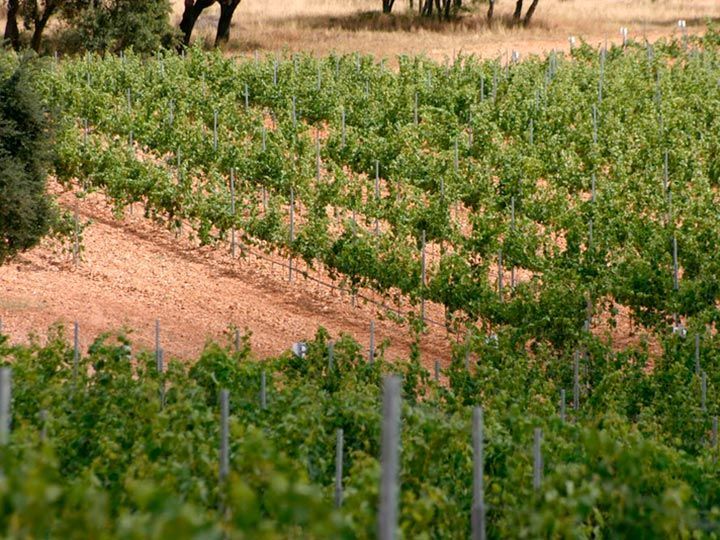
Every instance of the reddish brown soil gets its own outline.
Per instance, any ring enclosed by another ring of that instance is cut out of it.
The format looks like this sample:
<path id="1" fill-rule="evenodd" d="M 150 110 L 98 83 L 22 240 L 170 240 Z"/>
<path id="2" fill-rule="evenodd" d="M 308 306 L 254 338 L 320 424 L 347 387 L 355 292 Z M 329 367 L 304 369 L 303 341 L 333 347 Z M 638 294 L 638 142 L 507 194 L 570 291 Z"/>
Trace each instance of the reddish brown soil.
<path id="1" fill-rule="evenodd" d="M 95 194 L 77 203 L 81 221 L 91 221 L 84 233 L 82 258 L 77 268 L 72 264 L 72 256 L 46 243 L 22 255 L 0 268 L 0 313 L 4 330 L 14 342 L 25 342 L 32 331 L 42 338 L 53 323 L 64 322 L 69 337 L 73 319 L 79 322 L 83 349 L 101 332 L 129 327 L 134 344 L 150 348 L 154 342 L 154 319 L 160 318 L 163 347 L 169 355 L 184 358 L 196 357 L 208 339 L 226 341 L 229 325 L 250 329 L 252 347 L 258 358 L 277 354 L 288 349 L 294 341 L 312 337 L 319 326 L 326 327 L 334 338 L 344 332 L 368 344 L 370 319 L 381 319 L 376 307 L 361 300 L 352 308 L 350 296 L 297 276 L 291 284 L 287 280 L 287 269 L 253 256 L 233 259 L 226 246 L 202 247 L 144 219 L 139 208 L 116 221 L 102 196 Z M 407 357 L 411 341 L 408 328 L 386 319 L 376 321 L 376 343 L 390 339 L 386 357 L 392 359 Z M 432 326 L 422 340 L 421 349 L 424 363 L 429 366 L 438 358 L 446 366 L 450 353 L 450 340 L 444 328 Z M 77 201 L 73 193 L 60 194 L 61 205 L 72 206 Z M 435 306 L 429 306 L 428 316 L 442 322 L 442 312 Z"/>

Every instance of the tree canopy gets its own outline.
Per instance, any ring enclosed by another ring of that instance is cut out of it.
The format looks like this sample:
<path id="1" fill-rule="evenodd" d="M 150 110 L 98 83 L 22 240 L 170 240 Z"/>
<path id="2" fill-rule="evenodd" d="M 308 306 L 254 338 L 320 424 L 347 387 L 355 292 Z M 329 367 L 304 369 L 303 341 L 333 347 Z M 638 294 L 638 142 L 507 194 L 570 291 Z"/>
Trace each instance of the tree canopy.
<path id="1" fill-rule="evenodd" d="M 51 158 L 51 132 L 49 122 L 31 85 L 32 69 L 26 60 L 13 73 L 0 73 L 0 201 L 0 264 L 19 252 L 26 250 L 37 244 L 42 237 L 50 231 L 55 215 L 54 208 L 46 193 L 46 177 Z"/>

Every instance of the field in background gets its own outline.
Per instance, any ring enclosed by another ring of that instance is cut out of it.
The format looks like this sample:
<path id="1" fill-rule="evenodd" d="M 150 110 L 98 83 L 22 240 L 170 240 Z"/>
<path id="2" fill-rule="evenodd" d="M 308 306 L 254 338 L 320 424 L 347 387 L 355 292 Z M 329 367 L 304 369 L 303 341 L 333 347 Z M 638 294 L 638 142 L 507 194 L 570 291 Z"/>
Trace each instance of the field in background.
<path id="1" fill-rule="evenodd" d="M 391 16 L 380 14 L 381 0 L 344 0 L 340 2 L 329 0 L 244 0 L 238 8 L 232 29 L 232 37 L 228 49 L 232 53 L 245 53 L 255 51 L 303 51 L 323 55 L 333 52 L 347 53 L 356 52 L 391 58 L 400 54 L 424 54 L 439 61 L 458 53 L 494 57 L 516 50 L 523 54 L 539 54 L 554 49 L 568 49 L 568 36 L 575 35 L 595 45 L 605 41 L 620 41 L 619 27 L 628 27 L 630 38 L 648 37 L 652 40 L 678 32 L 677 21 L 683 19 L 687 21 L 688 32 L 702 31 L 707 20 L 720 20 L 720 3 L 715 0 L 606 0 L 541 0 L 531 26 L 528 30 L 507 25 L 515 4 L 514 0 L 497 0 L 495 25 L 488 27 L 485 17 L 487 3 L 476 5 L 456 23 L 438 23 L 436 19 L 425 20 L 409 14 L 409 0 L 399 0 Z M 219 10 L 216 6 L 207 10 L 197 23 L 195 37 L 212 45 Z M 173 0 L 173 19 L 178 25 L 183 9 L 183 0 Z M 4 8 L 0 8 L 0 29 L 5 27 Z"/>
<path id="2" fill-rule="evenodd" d="M 569 35 L 582 37 L 592 44 L 620 40 L 619 27 L 628 27 L 631 38 L 655 38 L 677 32 L 677 20 L 686 19 L 689 32 L 702 30 L 707 19 L 720 20 L 720 3 L 715 0 L 682 1 L 578 0 L 541 0 L 531 28 L 512 28 L 503 23 L 511 16 L 515 3 L 511 0 L 498 0 L 496 10 L 496 24 L 490 29 L 485 22 L 486 3 L 478 6 L 475 13 L 467 14 L 458 23 L 440 24 L 435 20 L 425 21 L 408 15 L 409 1 L 399 0 L 391 16 L 380 14 L 380 0 L 349 0 L 341 2 L 326 0 L 269 0 L 265 2 L 246 0 L 239 7 L 235 17 L 229 49 L 235 52 L 247 52 L 257 50 L 283 51 L 306 51 L 316 54 L 359 52 L 390 57 L 400 54 L 425 54 L 431 58 L 442 59 L 455 53 L 478 54 L 484 57 L 495 56 L 514 50 L 527 54 L 567 48 Z M 198 22 L 196 37 L 212 42 L 218 9 L 209 10 Z M 183 0 L 174 0 L 176 21 L 181 17 Z"/>

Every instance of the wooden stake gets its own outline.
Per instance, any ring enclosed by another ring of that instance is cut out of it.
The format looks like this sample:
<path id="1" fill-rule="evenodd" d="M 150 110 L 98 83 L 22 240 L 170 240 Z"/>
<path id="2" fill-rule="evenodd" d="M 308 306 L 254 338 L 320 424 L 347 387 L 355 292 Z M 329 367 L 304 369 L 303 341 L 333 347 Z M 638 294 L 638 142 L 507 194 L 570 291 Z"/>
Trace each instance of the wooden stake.
<path id="1" fill-rule="evenodd" d="M 73 343 L 74 348 L 73 353 L 73 380 L 76 385 L 78 375 L 79 363 L 79 325 L 77 321 L 74 322 Z"/>
<path id="2" fill-rule="evenodd" d="M 484 489 L 484 433 L 483 410 L 480 406 L 473 409 L 472 433 L 473 445 L 473 498 L 471 515 L 472 535 L 472 540 L 485 540 L 486 536 Z"/>
<path id="3" fill-rule="evenodd" d="M 541 450 L 542 434 L 542 429 L 536 427 L 534 430 L 533 464 L 533 487 L 535 491 L 539 491 L 541 485 L 543 473 L 543 463 Z"/>
<path id="4" fill-rule="evenodd" d="M 335 508 L 341 508 L 343 500 L 343 452 L 344 440 L 343 429 L 338 429 L 336 433 L 336 443 L 335 476 L 335 491 L 334 496 Z"/>
<path id="5" fill-rule="evenodd" d="M 266 410 L 267 408 L 266 382 L 266 372 L 262 370 L 261 377 L 260 402 L 261 406 L 261 410 Z"/>
<path id="6" fill-rule="evenodd" d="M 235 203 L 235 189 L 234 168 L 230 168 L 230 172 L 231 208 L 231 213 L 233 225 L 231 228 L 231 256 L 234 258 L 236 255 L 236 233 L 234 225 L 235 221 L 236 212 Z"/>
<path id="7" fill-rule="evenodd" d="M 383 388 L 383 411 L 381 437 L 381 470 L 378 524 L 378 540 L 395 540 L 398 522 L 398 509 L 399 481 L 398 477 L 399 463 L 401 399 L 400 394 L 401 383 L 397 376 L 387 376 L 384 381 Z"/>
<path id="8" fill-rule="evenodd" d="M 11 427 L 11 400 L 12 378 L 12 369 L 9 367 L 2 367 L 0 370 L 0 446 L 5 446 L 9 443 L 9 439 Z"/>
<path id="9" fill-rule="evenodd" d="M 229 391 L 223 388 L 220 393 L 221 418 L 220 427 L 219 471 L 219 479 L 221 490 L 229 475 Z"/>
<path id="10" fill-rule="evenodd" d="M 573 371 L 573 407 L 575 411 L 579 411 L 579 395 L 580 391 L 579 380 L 579 352 L 576 350 L 574 354 Z"/>

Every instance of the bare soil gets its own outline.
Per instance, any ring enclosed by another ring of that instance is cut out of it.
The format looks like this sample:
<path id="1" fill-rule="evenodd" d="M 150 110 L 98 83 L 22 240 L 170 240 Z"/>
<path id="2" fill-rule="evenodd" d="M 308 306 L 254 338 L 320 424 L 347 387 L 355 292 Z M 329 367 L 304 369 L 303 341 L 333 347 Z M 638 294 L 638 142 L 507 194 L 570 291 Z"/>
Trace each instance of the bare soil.
<path id="1" fill-rule="evenodd" d="M 362 343 L 369 343 L 370 320 L 375 320 L 377 347 L 385 340 L 391 341 L 385 353 L 389 359 L 407 358 L 412 340 L 408 328 L 383 317 L 380 308 L 359 299 L 353 308 L 350 296 L 298 276 L 289 283 L 287 269 L 254 256 L 232 258 L 226 246 L 199 246 L 188 238 L 183 238 L 144 218 L 139 206 L 121 220 L 115 219 L 107 202 L 97 193 L 79 201 L 73 193 L 62 193 L 58 198 L 65 207 L 77 209 L 81 223 L 90 222 L 83 232 L 83 248 L 79 265 L 75 267 L 70 253 L 46 242 L 0 268 L 0 315 L 5 331 L 14 343 L 25 342 L 33 332 L 42 340 L 52 324 L 63 323 L 70 337 L 73 319 L 79 322 L 83 350 L 101 332 L 129 329 L 134 343 L 145 348 L 153 347 L 155 319 L 160 319 L 162 346 L 171 357 L 195 358 L 209 339 L 227 343 L 231 336 L 230 325 L 249 330 L 254 353 L 259 357 L 278 354 L 289 349 L 293 342 L 313 337 L 318 327 L 323 325 L 335 338 L 343 333 L 350 334 Z M 450 359 L 450 338 L 443 327 L 432 326 L 421 341 L 422 361 L 429 366 L 438 358 L 444 366 Z M 428 316 L 442 322 L 442 312 L 435 306 L 429 306 Z M 324 281 L 330 281 L 328 277 L 315 273 Z"/>

